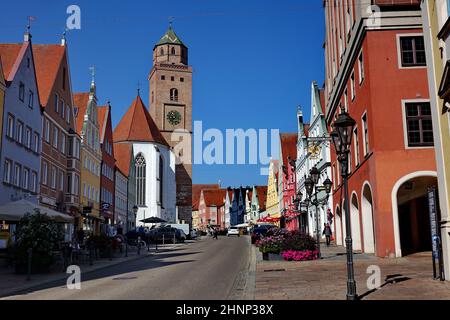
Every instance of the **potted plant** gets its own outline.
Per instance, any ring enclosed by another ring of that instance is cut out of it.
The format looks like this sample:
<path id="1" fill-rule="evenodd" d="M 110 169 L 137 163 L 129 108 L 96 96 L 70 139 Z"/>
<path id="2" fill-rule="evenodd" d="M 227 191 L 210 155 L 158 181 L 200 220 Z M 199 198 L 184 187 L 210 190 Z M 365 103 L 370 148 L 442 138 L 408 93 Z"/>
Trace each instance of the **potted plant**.
<path id="1" fill-rule="evenodd" d="M 283 241 L 283 237 L 279 235 L 269 235 L 261 238 L 256 244 L 263 256 L 263 260 L 269 260 L 269 255 L 273 254 L 275 255 L 279 255 L 281 251 Z"/>

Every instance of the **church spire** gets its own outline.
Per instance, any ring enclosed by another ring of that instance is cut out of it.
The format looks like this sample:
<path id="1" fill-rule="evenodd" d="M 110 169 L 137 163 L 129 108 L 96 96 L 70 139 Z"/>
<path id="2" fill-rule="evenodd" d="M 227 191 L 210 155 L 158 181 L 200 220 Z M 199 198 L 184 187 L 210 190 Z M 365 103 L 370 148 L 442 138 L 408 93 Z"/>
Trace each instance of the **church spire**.
<path id="1" fill-rule="evenodd" d="M 95 66 L 91 66 L 89 69 L 91 72 L 91 78 L 90 95 L 91 97 L 95 97 L 96 93 L 95 76 Z"/>

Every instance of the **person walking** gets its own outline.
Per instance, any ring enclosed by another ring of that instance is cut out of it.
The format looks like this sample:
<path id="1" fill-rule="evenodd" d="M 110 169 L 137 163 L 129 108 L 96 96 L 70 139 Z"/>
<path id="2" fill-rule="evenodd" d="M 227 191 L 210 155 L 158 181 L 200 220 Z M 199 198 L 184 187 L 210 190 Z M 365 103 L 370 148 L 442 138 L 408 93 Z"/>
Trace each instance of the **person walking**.
<path id="1" fill-rule="evenodd" d="M 331 242 L 332 231 L 330 226 L 331 225 L 327 224 L 324 226 L 323 235 L 325 235 L 326 239 L 326 243 L 327 247 L 329 247 Z"/>
<path id="2" fill-rule="evenodd" d="M 217 228 L 213 228 L 213 239 L 219 240 L 218 239 L 218 229 Z"/>

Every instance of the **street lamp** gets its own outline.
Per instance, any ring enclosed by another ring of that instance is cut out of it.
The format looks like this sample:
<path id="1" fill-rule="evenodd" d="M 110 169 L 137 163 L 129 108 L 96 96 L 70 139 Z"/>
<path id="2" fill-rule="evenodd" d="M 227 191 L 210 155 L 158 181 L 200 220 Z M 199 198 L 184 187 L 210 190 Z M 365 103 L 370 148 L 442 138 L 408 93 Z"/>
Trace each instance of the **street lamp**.
<path id="1" fill-rule="evenodd" d="M 334 123 L 331 135 L 341 167 L 341 176 L 343 177 L 344 187 L 345 206 L 344 206 L 346 222 L 346 238 L 347 270 L 348 275 L 347 282 L 347 300 L 357 300 L 356 283 L 354 278 L 353 257 L 351 230 L 351 222 L 349 209 L 348 184 L 348 159 L 352 138 L 352 134 L 356 121 L 347 113 L 343 107 L 341 107 L 341 111 Z"/>
<path id="2" fill-rule="evenodd" d="M 312 180 L 315 186 L 316 185 L 317 185 L 319 181 L 320 176 L 320 172 L 315 165 L 310 171 L 310 175 Z"/>

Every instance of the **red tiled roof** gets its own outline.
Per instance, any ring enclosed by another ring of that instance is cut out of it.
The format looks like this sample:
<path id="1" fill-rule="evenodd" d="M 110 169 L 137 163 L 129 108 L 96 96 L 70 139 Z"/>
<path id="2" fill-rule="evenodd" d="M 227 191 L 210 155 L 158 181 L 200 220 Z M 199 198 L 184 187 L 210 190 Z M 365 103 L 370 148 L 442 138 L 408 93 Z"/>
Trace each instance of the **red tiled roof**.
<path id="1" fill-rule="evenodd" d="M 104 126 L 106 125 L 109 113 L 108 114 L 109 106 L 98 106 L 97 113 L 98 111 L 98 117 L 100 137 L 100 143 L 103 143 L 105 134 L 104 130 Z"/>
<path id="2" fill-rule="evenodd" d="M 202 190 L 211 189 L 218 189 L 220 188 L 219 184 L 193 184 L 192 187 L 192 210 L 197 211 L 198 209 L 201 193 Z"/>
<path id="3" fill-rule="evenodd" d="M 131 160 L 132 144 L 130 143 L 114 143 L 114 156 L 116 160 L 116 165 L 120 170 L 121 172 L 127 176 L 129 176 L 129 172 Z"/>
<path id="4" fill-rule="evenodd" d="M 267 186 L 257 186 L 255 187 L 257 196 L 258 197 L 259 207 L 260 210 L 266 210 L 267 189 Z"/>
<path id="5" fill-rule="evenodd" d="M 114 142 L 130 141 L 151 142 L 155 142 L 167 146 L 168 144 L 157 127 L 154 121 L 151 117 L 140 96 L 137 96 L 115 129 L 113 135 Z"/>
<path id="6" fill-rule="evenodd" d="M 281 153 L 280 157 L 281 156 L 283 160 L 283 165 L 287 166 L 288 162 L 288 157 L 290 156 L 292 160 L 296 160 L 297 156 L 297 133 L 281 133 L 280 135 Z"/>
<path id="7" fill-rule="evenodd" d="M 22 44 L 0 44 L 0 54 L 1 62 L 3 67 L 4 77 L 6 81 L 12 81 L 15 73 L 22 59 L 21 59 L 29 43 L 24 43 Z"/>
<path id="8" fill-rule="evenodd" d="M 89 93 L 74 93 L 73 95 L 74 105 L 77 109 L 76 120 L 77 129 L 77 133 L 80 135 L 82 134 L 82 130 L 84 119 L 84 115 L 86 114 L 88 102 L 89 102 Z"/>
<path id="9" fill-rule="evenodd" d="M 202 191 L 206 207 L 207 206 L 214 206 L 218 207 L 223 205 L 225 200 L 227 190 L 225 189 L 207 189 Z"/>
<path id="10" fill-rule="evenodd" d="M 40 95 L 40 102 L 43 107 L 47 105 L 49 98 L 64 56 L 66 47 L 59 45 L 41 45 L 33 45 L 33 58 L 34 58 L 38 87 Z"/>

